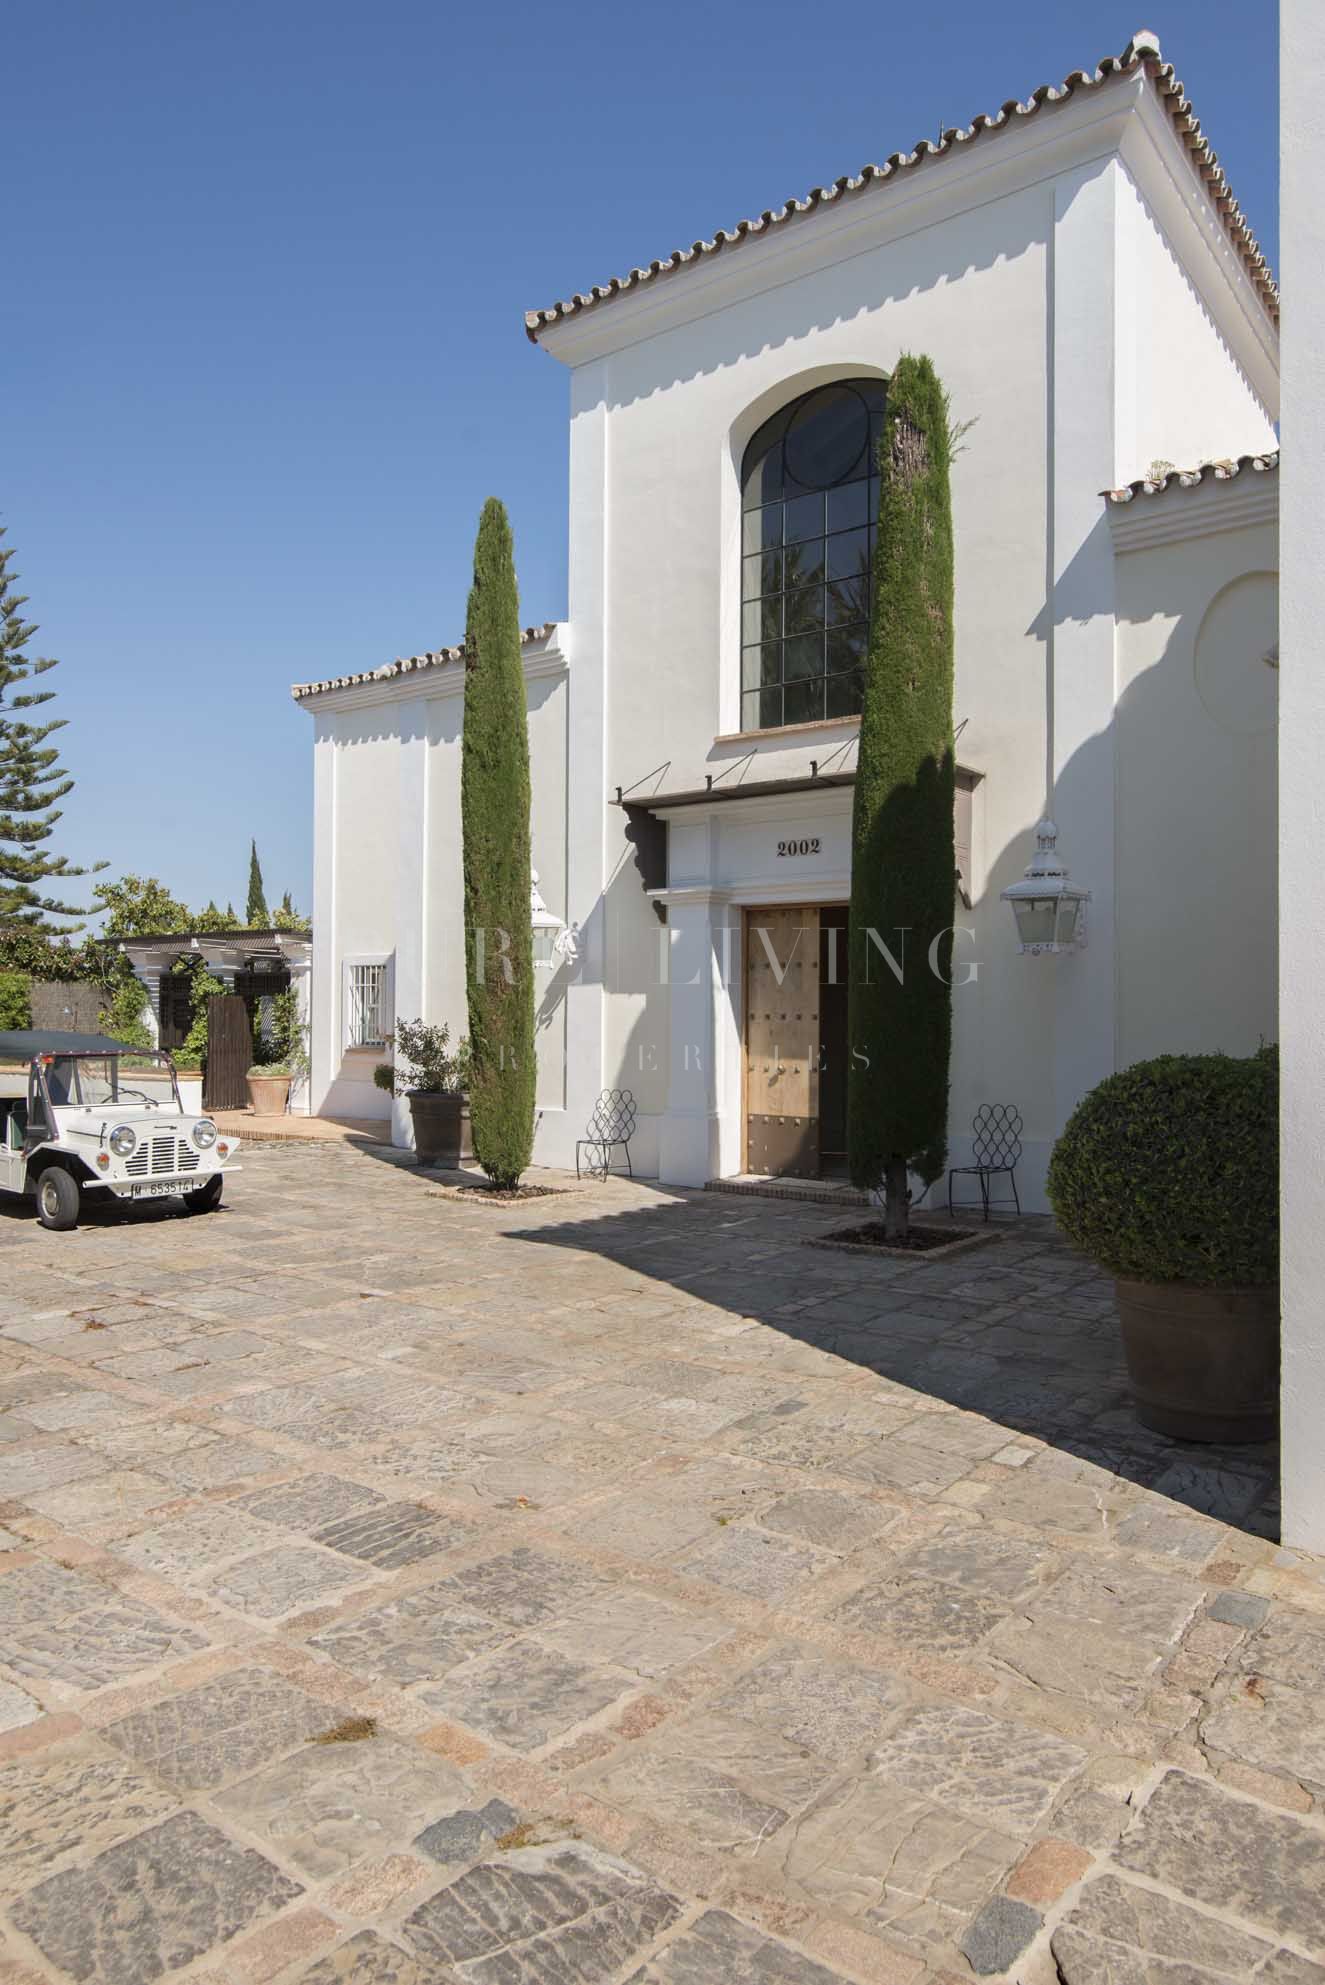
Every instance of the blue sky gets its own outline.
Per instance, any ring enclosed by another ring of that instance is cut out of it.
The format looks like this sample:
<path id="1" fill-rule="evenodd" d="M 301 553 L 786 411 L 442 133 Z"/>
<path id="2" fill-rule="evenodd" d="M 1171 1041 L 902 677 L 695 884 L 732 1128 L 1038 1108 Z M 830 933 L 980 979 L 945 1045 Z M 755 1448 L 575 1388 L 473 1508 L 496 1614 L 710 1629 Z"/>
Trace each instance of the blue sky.
<path id="1" fill-rule="evenodd" d="M 1160 34 L 1265 250 L 1277 259 L 1277 85 L 1274 13 L 1223 0 L 1169 0 L 1152 16 L 1082 0 L 827 11 L 785 2 L 532 5 L 458 8 L 409 0 L 229 0 L 225 7 L 193 0 L 11 0 L 5 11 L 5 311 L 0 509 L 59 689 L 65 757 L 78 782 L 58 833 L 61 852 L 159 874 L 190 902 L 244 900 L 249 836 L 256 833 L 270 894 L 311 892 L 311 722 L 288 701 L 289 683 L 359 669 L 460 637 L 476 513 L 489 492 L 511 508 L 526 623 L 565 612 L 567 389 L 564 368 L 526 343 L 521 315 L 734 222 L 1116 51 L 1143 24 Z"/>

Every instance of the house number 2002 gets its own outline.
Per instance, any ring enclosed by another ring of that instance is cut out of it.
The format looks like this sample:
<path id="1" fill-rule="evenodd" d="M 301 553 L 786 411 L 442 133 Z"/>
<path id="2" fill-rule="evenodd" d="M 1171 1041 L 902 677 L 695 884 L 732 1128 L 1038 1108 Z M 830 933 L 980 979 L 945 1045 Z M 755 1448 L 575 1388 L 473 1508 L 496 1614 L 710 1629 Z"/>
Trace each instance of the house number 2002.
<path id="1" fill-rule="evenodd" d="M 817 855 L 820 850 L 820 837 L 810 837 L 800 839 L 780 840 L 777 844 L 777 854 L 779 858 Z"/>

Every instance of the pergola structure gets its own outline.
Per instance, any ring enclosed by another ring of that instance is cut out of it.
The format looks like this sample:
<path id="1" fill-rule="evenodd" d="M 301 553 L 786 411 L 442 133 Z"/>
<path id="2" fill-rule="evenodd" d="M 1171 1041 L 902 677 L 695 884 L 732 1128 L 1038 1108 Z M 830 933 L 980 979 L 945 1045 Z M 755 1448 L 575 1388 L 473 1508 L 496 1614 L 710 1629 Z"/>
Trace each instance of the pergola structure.
<path id="1" fill-rule="evenodd" d="M 293 986 L 298 996 L 300 1013 L 306 1025 L 311 1021 L 312 931 L 244 930 L 221 932 L 175 932 L 120 939 L 119 948 L 148 993 L 147 1023 L 158 1045 L 168 1049 L 179 1046 L 188 1030 L 187 980 L 175 977 L 175 967 L 180 958 L 193 957 L 228 989 L 243 998 L 253 1014 L 260 1010 L 261 1002 Z M 305 1081 L 291 1097 L 292 1109 L 308 1112 L 308 1086 Z M 171 997 L 176 986 L 182 998 Z"/>

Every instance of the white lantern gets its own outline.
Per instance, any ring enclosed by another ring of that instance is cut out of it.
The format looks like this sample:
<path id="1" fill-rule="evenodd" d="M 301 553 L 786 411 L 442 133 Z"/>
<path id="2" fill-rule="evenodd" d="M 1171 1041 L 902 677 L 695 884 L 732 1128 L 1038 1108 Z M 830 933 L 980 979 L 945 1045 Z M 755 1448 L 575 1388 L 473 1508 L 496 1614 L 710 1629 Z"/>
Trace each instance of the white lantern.
<path id="1" fill-rule="evenodd" d="M 561 919 L 549 910 L 540 892 L 537 871 L 531 870 L 530 910 L 533 939 L 533 961 L 536 968 L 551 969 L 556 962 L 558 954 L 558 943 L 564 927 Z"/>
<path id="2" fill-rule="evenodd" d="M 1058 953 L 1083 948 L 1086 943 L 1086 908 L 1091 892 L 1073 885 L 1056 848 L 1057 828 L 1051 820 L 1043 819 L 1036 828 L 1036 852 L 1021 881 L 1000 892 L 1013 909 L 1022 954 Z"/>

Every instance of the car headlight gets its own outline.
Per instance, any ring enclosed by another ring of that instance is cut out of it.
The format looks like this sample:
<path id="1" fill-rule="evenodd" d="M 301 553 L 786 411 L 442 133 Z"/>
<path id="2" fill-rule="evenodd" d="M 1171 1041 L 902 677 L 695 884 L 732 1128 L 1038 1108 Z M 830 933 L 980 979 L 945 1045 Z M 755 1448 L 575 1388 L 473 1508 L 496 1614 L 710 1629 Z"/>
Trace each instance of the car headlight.
<path id="1" fill-rule="evenodd" d="M 110 1134 L 108 1140 L 110 1148 L 118 1157 L 127 1158 L 137 1146 L 137 1134 L 131 1126 L 119 1125 Z"/>
<path id="2" fill-rule="evenodd" d="M 195 1143 L 200 1149 L 208 1149 L 215 1144 L 217 1137 L 217 1127 L 211 1119 L 202 1119 L 195 1124 L 192 1135 Z"/>

